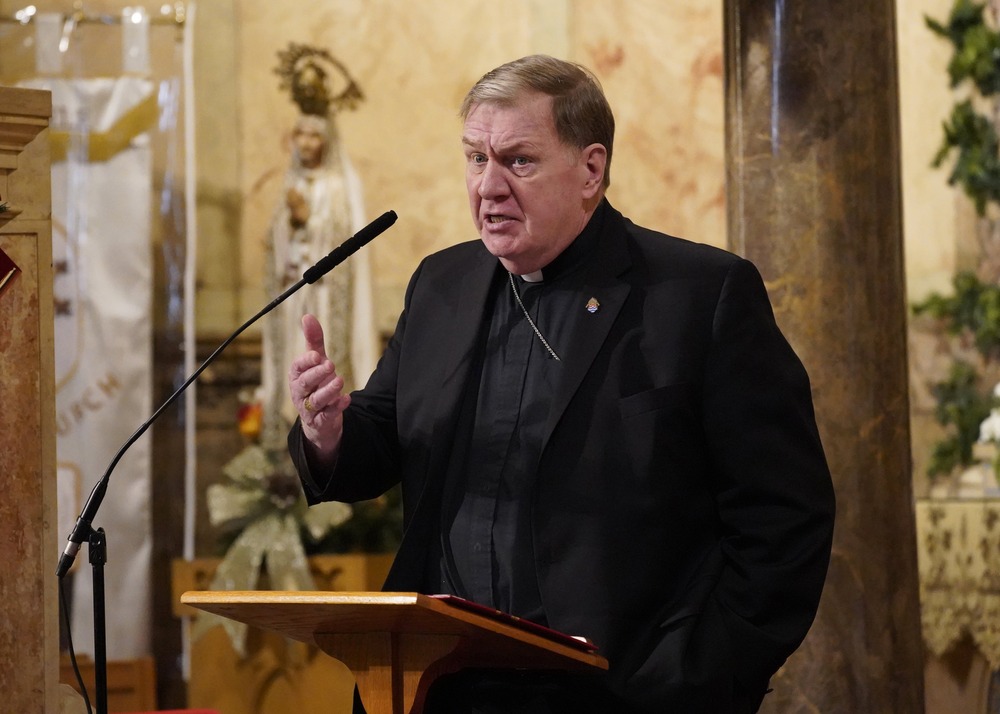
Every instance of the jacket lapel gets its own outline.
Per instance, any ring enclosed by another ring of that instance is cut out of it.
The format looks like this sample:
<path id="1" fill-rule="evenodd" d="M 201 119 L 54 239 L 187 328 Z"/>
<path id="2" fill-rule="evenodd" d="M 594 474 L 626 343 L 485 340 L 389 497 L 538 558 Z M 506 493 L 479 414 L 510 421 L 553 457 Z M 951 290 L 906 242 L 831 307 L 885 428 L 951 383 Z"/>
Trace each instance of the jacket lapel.
<path id="1" fill-rule="evenodd" d="M 434 405 L 427 413 L 433 424 L 426 474 L 418 500 L 412 507 L 409 523 L 384 587 L 388 589 L 417 589 L 422 581 L 430 540 L 435 537 L 443 490 L 464 390 L 475 358 L 476 344 L 491 284 L 498 266 L 497 260 L 483 248 L 474 263 L 439 293 L 440 304 L 435 306 L 436 315 L 430 324 L 423 324 L 416 328 L 426 330 L 418 339 L 433 341 L 434 349 L 426 353 L 421 378 L 421 388 Z"/>
<path id="2" fill-rule="evenodd" d="M 449 316 L 443 323 L 441 332 L 435 336 L 439 346 L 437 363 L 431 373 L 433 377 L 429 392 L 436 401 L 434 434 L 431 455 L 431 478 L 435 479 L 443 473 L 447 466 L 447 460 L 462 399 L 476 355 L 476 341 L 479 337 L 491 285 L 499 264 L 484 248 L 473 267 L 455 280 L 453 290 L 448 293 L 445 306 Z"/>
<path id="3" fill-rule="evenodd" d="M 563 357 L 567 369 L 557 388 L 548 416 L 542 451 L 605 341 L 630 292 L 630 284 L 619 277 L 632 266 L 627 247 L 624 220 L 620 214 L 609 206 L 595 256 L 591 259 L 579 298 L 579 310 L 574 310 L 568 318 L 573 321 L 570 334 L 574 336 L 570 348 Z M 599 304 L 599 308 L 592 313 L 585 308 L 593 297 Z"/>

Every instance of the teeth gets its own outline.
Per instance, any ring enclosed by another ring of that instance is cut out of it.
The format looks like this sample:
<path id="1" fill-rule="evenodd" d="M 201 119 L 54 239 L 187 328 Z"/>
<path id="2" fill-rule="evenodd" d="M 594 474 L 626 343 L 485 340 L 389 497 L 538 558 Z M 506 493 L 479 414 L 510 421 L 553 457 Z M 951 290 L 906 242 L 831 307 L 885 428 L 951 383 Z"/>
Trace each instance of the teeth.
<path id="1" fill-rule="evenodd" d="M 499 223 L 504 221 L 505 219 L 503 217 L 499 216 L 490 216 L 488 220 L 492 223 Z"/>

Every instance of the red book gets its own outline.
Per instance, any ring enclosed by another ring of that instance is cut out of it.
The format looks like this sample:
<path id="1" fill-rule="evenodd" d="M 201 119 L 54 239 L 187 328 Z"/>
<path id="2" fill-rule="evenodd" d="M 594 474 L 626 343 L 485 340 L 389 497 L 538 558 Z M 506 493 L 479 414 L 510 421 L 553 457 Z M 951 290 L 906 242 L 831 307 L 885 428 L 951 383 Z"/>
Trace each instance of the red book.
<path id="1" fill-rule="evenodd" d="M 0 248 L 0 292 L 4 291 L 3 290 L 19 271 L 18 267 L 8 255 Z"/>
<path id="2" fill-rule="evenodd" d="M 581 636 L 572 636 L 536 623 L 454 595 L 444 594 L 434 594 L 430 597 L 492 618 L 542 636 L 565 645 L 571 646 L 587 652 L 594 652 L 598 649 L 596 644 Z"/>

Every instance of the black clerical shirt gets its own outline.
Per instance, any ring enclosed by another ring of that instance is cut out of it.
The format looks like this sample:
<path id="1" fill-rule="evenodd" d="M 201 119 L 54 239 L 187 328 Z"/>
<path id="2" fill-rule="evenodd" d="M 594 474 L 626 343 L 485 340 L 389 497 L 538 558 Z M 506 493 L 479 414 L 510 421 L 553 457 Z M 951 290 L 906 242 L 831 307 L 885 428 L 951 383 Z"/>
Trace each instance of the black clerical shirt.
<path id="1" fill-rule="evenodd" d="M 439 536 L 428 562 L 427 591 L 454 594 L 546 625 L 546 620 L 536 575 L 532 518 L 536 482 L 545 475 L 537 472 L 551 400 L 566 363 L 573 360 L 571 326 L 580 322 L 568 318 L 573 310 L 587 310 L 587 296 L 582 294 L 583 268 L 593 253 L 604 211 L 602 202 L 582 233 L 563 253 L 542 270 L 541 280 L 532 282 L 513 275 L 514 286 L 536 327 L 560 359 L 555 359 L 536 334 L 515 297 L 510 275 L 501 269 L 494 280 L 481 327 L 477 359 L 466 386 L 445 485 Z"/>

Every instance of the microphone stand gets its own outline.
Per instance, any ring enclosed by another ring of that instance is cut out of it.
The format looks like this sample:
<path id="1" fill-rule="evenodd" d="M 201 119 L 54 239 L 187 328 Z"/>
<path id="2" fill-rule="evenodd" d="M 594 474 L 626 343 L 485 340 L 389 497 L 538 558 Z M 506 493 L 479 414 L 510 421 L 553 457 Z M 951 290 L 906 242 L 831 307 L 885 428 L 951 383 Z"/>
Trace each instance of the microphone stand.
<path id="1" fill-rule="evenodd" d="M 61 580 L 70 569 L 83 542 L 88 541 L 89 560 L 93 568 L 95 682 L 97 714 L 107 714 L 107 671 L 104 569 L 107 559 L 106 537 L 103 528 L 94 528 L 92 524 L 106 493 L 111 473 L 129 448 L 141 437 L 158 418 L 240 334 L 262 317 L 274 309 L 306 284 L 312 284 L 395 223 L 397 216 L 394 211 L 387 211 L 321 259 L 303 273 L 303 277 L 243 324 L 223 342 L 147 420 L 137 429 L 118 451 L 102 477 L 92 490 L 68 538 L 68 542 L 57 564 L 56 575 Z"/>

